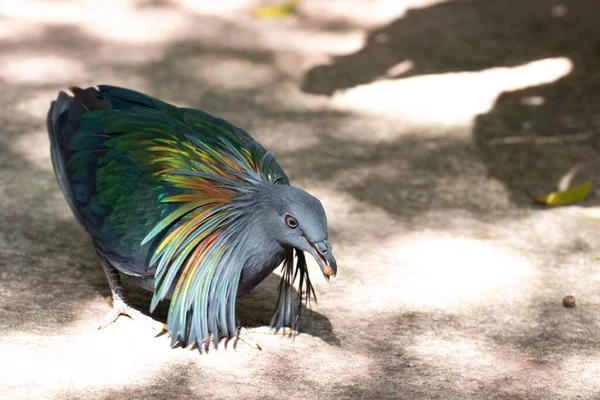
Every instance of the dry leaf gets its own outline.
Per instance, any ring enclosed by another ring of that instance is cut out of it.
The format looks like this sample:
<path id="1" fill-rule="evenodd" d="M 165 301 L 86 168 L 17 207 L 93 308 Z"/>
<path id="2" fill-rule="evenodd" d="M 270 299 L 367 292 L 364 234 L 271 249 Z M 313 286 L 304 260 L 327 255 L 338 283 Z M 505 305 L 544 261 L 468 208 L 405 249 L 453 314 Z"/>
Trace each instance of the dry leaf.
<path id="1" fill-rule="evenodd" d="M 561 205 L 570 204 L 582 201 L 588 198 L 591 192 L 592 186 L 592 181 L 590 180 L 580 185 L 572 187 L 566 190 L 557 192 L 553 192 L 544 197 L 539 198 L 535 199 L 538 204 L 551 205 Z"/>
<path id="2" fill-rule="evenodd" d="M 298 0 L 293 0 L 278 6 L 262 7 L 257 9 L 253 11 L 254 16 L 261 18 L 278 18 L 283 17 L 296 11 L 298 3 Z"/>

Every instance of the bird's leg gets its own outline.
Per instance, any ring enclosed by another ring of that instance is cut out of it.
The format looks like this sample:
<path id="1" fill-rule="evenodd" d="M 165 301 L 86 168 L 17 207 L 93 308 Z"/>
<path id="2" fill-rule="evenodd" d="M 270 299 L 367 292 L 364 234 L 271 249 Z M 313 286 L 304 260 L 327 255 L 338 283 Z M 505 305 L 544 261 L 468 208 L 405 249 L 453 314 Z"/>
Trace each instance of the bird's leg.
<path id="1" fill-rule="evenodd" d="M 113 267 L 102 257 L 100 258 L 101 263 L 109 284 L 112 296 L 112 300 L 109 296 L 106 299 L 111 309 L 98 329 L 102 329 L 106 327 L 117 320 L 120 315 L 125 315 L 135 320 L 148 324 L 156 330 L 163 332 L 167 330 L 165 325 L 144 314 L 127 304 L 125 292 L 121 284 L 121 279 L 118 271 Z"/>

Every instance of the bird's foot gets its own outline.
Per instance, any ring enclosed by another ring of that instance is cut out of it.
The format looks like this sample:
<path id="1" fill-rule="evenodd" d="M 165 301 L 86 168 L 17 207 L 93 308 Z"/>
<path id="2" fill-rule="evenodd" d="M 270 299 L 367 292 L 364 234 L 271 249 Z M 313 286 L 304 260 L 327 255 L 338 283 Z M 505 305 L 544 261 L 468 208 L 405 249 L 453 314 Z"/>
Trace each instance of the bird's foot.
<path id="1" fill-rule="evenodd" d="M 122 314 L 132 319 L 151 326 L 152 328 L 160 333 L 167 331 L 167 326 L 164 324 L 159 322 L 130 306 L 119 296 L 115 296 L 111 297 L 109 296 L 105 299 L 111 308 L 111 309 L 105 317 L 98 329 L 103 329 L 117 320 Z"/>
<path id="2" fill-rule="evenodd" d="M 263 326 L 250 328 L 246 328 L 240 325 L 239 324 L 237 334 L 237 339 L 245 343 L 251 347 L 255 349 L 262 350 L 262 348 L 259 341 L 255 339 L 253 335 L 256 334 L 281 335 L 284 336 L 288 335 L 291 336 L 296 336 L 299 332 L 289 327 L 285 327 L 279 330 L 276 330 L 269 326 Z"/>
<path id="3" fill-rule="evenodd" d="M 121 315 L 125 315 L 135 320 L 151 326 L 155 330 L 159 331 L 159 335 L 168 330 L 167 326 L 144 314 L 127 304 L 125 293 L 121 285 L 120 273 L 112 266 L 104 256 L 100 255 L 100 261 L 102 266 L 111 290 L 112 298 L 107 296 L 106 300 L 111 309 L 98 329 L 103 329 L 117 320 Z"/>
<path id="4" fill-rule="evenodd" d="M 254 349 L 261 350 L 262 352 L 262 348 L 259 341 L 254 338 L 253 335 L 250 334 L 247 329 L 242 326 L 239 326 L 237 332 L 237 340 L 239 340 L 245 343 Z"/>
<path id="5" fill-rule="evenodd" d="M 287 335 L 294 336 L 298 334 L 298 331 L 294 330 L 289 327 L 285 327 L 281 329 L 277 330 L 269 326 L 261 326 L 259 327 L 247 328 L 246 331 L 248 333 L 258 334 L 279 335 L 285 336 Z"/>

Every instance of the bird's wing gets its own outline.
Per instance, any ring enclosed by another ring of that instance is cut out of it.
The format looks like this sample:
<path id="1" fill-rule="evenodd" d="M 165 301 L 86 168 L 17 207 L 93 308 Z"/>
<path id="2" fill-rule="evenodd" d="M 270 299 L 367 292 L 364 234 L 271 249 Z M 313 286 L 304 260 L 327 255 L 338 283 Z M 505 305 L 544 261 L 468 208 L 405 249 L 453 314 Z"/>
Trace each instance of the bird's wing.
<path id="1" fill-rule="evenodd" d="M 229 205 L 244 187 L 250 187 L 259 181 L 288 185 L 288 179 L 274 157 L 244 131 L 222 120 L 200 111 L 180 108 L 131 90 L 108 86 L 100 86 L 98 91 L 92 88 L 76 93 L 74 98 L 53 104 L 48 123 L 56 172 L 63 191 L 79 220 L 94 237 L 98 250 L 124 273 L 155 276 L 155 292 L 151 308 L 164 298 L 172 285 L 176 285 L 169 315 L 169 325 L 174 341 L 201 342 L 217 332 L 217 324 L 226 335 L 235 329 L 233 310 L 241 267 L 234 264 L 227 249 L 235 238 L 223 234 L 223 228 L 233 220 Z M 108 101 L 110 106 L 103 109 L 90 109 L 91 102 L 83 94 L 88 91 L 87 96 Z"/>

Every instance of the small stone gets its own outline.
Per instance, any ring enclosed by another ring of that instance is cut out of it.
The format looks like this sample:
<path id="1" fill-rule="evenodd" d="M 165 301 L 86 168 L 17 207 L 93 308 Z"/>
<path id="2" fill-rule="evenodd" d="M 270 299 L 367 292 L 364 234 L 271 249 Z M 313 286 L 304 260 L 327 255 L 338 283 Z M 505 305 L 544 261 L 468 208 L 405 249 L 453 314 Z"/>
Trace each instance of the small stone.
<path id="1" fill-rule="evenodd" d="M 563 306 L 567 308 L 571 308 L 575 307 L 576 303 L 576 301 L 575 297 L 571 295 L 568 295 L 564 297 L 563 302 Z"/>

